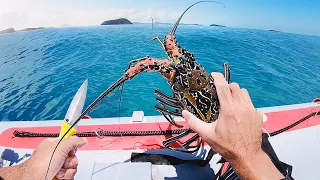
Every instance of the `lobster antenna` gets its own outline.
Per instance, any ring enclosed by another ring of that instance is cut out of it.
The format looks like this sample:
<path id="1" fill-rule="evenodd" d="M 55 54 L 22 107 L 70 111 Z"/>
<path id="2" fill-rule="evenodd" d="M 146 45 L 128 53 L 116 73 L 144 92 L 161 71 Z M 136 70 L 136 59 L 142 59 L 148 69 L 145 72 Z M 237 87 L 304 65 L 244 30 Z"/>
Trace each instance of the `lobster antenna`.
<path id="1" fill-rule="evenodd" d="M 119 96 L 118 111 L 118 124 L 119 132 L 121 132 L 120 127 L 120 110 L 121 106 L 122 96 L 124 86 L 124 82 L 121 87 L 120 96 Z M 121 135 L 122 137 L 122 134 Z"/>
<path id="2" fill-rule="evenodd" d="M 120 111 L 122 99 L 124 84 L 124 82 L 121 87 L 119 100 L 118 109 L 118 115 L 120 119 Z"/>
<path id="3" fill-rule="evenodd" d="M 171 35 L 174 35 L 177 28 L 182 18 L 187 11 L 192 7 L 197 4 L 204 2 L 210 2 L 217 3 L 223 5 L 224 9 L 225 7 L 225 5 L 220 2 L 214 1 L 199 1 L 195 3 L 188 7 L 181 15 L 175 24 L 170 32 Z"/>
<path id="4" fill-rule="evenodd" d="M 153 17 L 151 17 L 152 21 L 152 38 L 154 34 L 153 33 Z"/>

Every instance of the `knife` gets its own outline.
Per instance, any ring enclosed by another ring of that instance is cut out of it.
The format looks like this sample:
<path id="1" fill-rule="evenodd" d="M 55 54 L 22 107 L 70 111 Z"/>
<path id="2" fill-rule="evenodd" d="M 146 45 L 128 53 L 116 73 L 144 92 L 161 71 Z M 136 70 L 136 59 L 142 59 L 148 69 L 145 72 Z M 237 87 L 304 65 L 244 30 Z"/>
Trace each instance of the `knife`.
<path id="1" fill-rule="evenodd" d="M 86 97 L 87 91 L 88 81 L 87 78 L 78 90 L 72 100 L 70 104 L 67 112 L 63 122 L 62 122 L 60 131 L 58 139 L 67 138 L 75 134 L 76 132 L 77 124 L 74 125 L 74 124 L 80 116 L 83 109 Z M 55 178 L 54 176 L 53 180 L 57 180 L 56 176 Z M 69 128 L 72 127 L 71 129 Z"/>
<path id="2" fill-rule="evenodd" d="M 73 126 L 74 127 L 69 130 L 69 129 L 76 121 L 80 116 L 83 109 L 86 97 L 87 92 L 88 80 L 85 80 L 84 82 L 78 90 L 71 103 L 69 107 L 63 122 L 62 122 L 59 136 L 58 139 L 67 138 L 75 134 L 76 132 L 77 124 Z M 67 133 L 64 137 L 64 135 L 67 131 Z"/>

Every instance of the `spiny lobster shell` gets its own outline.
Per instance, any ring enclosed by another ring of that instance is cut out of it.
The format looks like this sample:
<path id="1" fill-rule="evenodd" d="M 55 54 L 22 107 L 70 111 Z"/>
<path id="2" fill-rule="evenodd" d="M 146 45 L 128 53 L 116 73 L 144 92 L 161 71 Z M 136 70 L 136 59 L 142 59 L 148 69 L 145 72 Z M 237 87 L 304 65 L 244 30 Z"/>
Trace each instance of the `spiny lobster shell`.
<path id="1" fill-rule="evenodd" d="M 204 68 L 193 59 L 193 57 L 183 56 L 189 59 L 186 61 L 182 61 L 175 65 L 175 75 L 173 83 L 169 83 L 176 98 L 183 104 L 184 108 L 192 113 L 202 120 L 209 123 L 214 121 L 217 119 L 219 111 L 219 102 L 217 96 L 216 89 L 213 82 L 213 78 L 206 72 Z"/>

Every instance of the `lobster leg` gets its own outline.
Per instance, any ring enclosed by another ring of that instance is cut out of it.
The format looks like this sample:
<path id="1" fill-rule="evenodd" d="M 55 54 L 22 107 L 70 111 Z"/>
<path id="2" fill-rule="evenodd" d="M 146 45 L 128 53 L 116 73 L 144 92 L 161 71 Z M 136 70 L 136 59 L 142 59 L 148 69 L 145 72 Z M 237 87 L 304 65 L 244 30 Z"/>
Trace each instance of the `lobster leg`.
<path id="1" fill-rule="evenodd" d="M 194 146 L 195 149 L 191 150 L 181 150 L 177 149 L 170 145 L 171 144 L 175 142 L 184 137 L 193 132 L 191 129 L 189 129 L 185 131 L 174 137 L 172 137 L 164 141 L 163 140 L 163 144 L 166 148 L 176 151 L 191 153 L 198 151 L 200 147 L 201 141 L 198 145 Z M 192 138 L 187 141 L 192 141 L 189 144 L 195 141 L 196 139 L 197 138 Z M 185 146 L 187 147 L 189 146 Z M 191 146 L 188 147 L 191 147 L 192 148 Z"/>
<path id="2" fill-rule="evenodd" d="M 225 63 L 224 63 L 223 67 L 224 65 L 224 73 L 225 79 L 228 83 L 229 85 L 230 81 L 230 68 L 229 64 Z"/>
<path id="3" fill-rule="evenodd" d="M 160 103 L 163 107 L 164 108 L 168 107 L 166 106 L 176 109 L 176 112 L 178 112 L 180 111 L 178 110 L 183 108 L 181 103 L 179 102 L 174 103 L 168 102 L 164 100 L 162 99 L 164 98 L 159 97 L 155 99 L 157 100 L 156 101 Z M 184 126 L 179 125 L 175 122 L 173 118 L 170 114 L 163 112 L 160 113 L 166 118 L 166 119 L 169 123 L 177 127 L 181 128 Z"/>
<path id="4" fill-rule="evenodd" d="M 169 110 L 158 106 L 156 104 L 155 109 L 161 113 L 163 113 L 175 116 L 182 116 L 181 112 L 178 112 L 178 108 L 177 110 L 176 108 L 177 111 L 175 112 Z"/>
<path id="5" fill-rule="evenodd" d="M 156 88 L 155 93 L 157 96 L 162 98 L 173 103 L 179 103 L 178 99 L 171 97 L 161 92 L 161 91 L 157 89 Z"/>
<path id="6" fill-rule="evenodd" d="M 196 141 L 200 136 L 197 134 L 182 144 L 182 147 L 187 148 L 185 149 L 195 148 L 201 144 L 201 142 L 195 146 L 189 146 L 192 142 Z"/>
<path id="7" fill-rule="evenodd" d="M 175 122 L 171 115 L 165 114 L 166 113 L 161 113 L 166 119 L 169 123 L 175 126 L 180 128 L 184 126 L 182 126 L 180 125 Z"/>
<path id="8" fill-rule="evenodd" d="M 179 128 L 184 127 L 176 123 L 171 115 L 178 116 L 182 116 L 181 111 L 180 113 L 178 109 L 176 109 L 176 112 L 173 112 L 167 109 L 166 110 L 164 105 L 163 104 L 164 108 L 158 107 L 160 106 L 155 106 L 155 109 L 161 113 L 166 119 L 169 123 Z"/>
<path id="9" fill-rule="evenodd" d="M 159 37 L 155 37 L 153 38 L 148 42 L 150 43 L 152 41 L 156 40 L 161 44 L 162 48 L 166 51 L 164 43 L 161 41 Z"/>
<path id="10" fill-rule="evenodd" d="M 170 147 L 171 142 L 172 143 L 175 142 L 180 139 L 184 137 L 193 132 L 191 129 L 187 129 L 187 130 L 183 132 L 176 136 L 170 138 L 164 141 L 163 140 L 163 145 L 166 147 Z M 172 147 L 175 151 L 176 149 Z M 168 148 L 170 149 L 172 148 Z"/>
<path id="11" fill-rule="evenodd" d="M 199 149 L 202 141 L 202 139 L 200 143 L 195 146 L 189 146 L 192 142 L 196 141 L 199 137 L 199 135 L 196 135 L 194 136 L 182 144 L 182 147 L 189 149 L 194 148 Z M 178 103 L 170 104 L 166 102 L 162 100 L 164 99 L 157 98 L 156 100 L 165 107 L 166 105 L 170 107 L 177 108 L 183 108 L 181 103 L 180 102 L 179 107 L 174 106 Z M 177 100 L 165 94 L 158 90 L 155 90 L 156 93 L 159 97 L 166 98 L 166 100 L 172 100 L 176 101 Z M 172 115 L 168 115 L 169 117 L 169 118 L 163 113 L 161 114 L 172 124 L 178 127 L 183 127 L 177 124 L 176 123 L 171 116 Z M 178 137 L 173 138 L 167 142 L 166 143 L 167 146 L 169 147 L 168 145 L 174 142 L 181 138 L 182 137 L 176 136 Z M 193 152 L 195 151 L 190 151 Z M 168 142 L 169 144 L 167 144 Z"/>
<path id="12" fill-rule="evenodd" d="M 182 107 L 181 103 L 172 103 L 165 101 L 162 99 L 158 97 L 157 99 L 156 97 L 156 101 L 158 102 L 165 107 L 166 106 L 168 106 L 174 108 L 182 108 Z"/>

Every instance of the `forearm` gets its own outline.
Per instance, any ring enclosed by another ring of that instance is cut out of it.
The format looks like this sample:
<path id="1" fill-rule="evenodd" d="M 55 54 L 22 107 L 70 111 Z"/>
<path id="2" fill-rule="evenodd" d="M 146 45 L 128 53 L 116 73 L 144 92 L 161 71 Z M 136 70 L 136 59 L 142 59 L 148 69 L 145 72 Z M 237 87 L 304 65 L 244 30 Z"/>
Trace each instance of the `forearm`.
<path id="1" fill-rule="evenodd" d="M 24 170 L 24 166 L 22 163 L 21 165 L 17 165 L 9 167 L 6 167 L 0 168 L 0 177 L 4 180 L 11 180 L 22 179 Z"/>
<path id="2" fill-rule="evenodd" d="M 261 180 L 270 179 L 279 180 L 284 178 L 284 177 L 278 170 L 274 165 L 268 155 L 262 151 L 261 152 L 248 158 L 240 158 L 243 160 L 236 161 L 232 163 L 231 164 L 233 168 L 238 175 L 241 179 L 252 180 Z"/>

